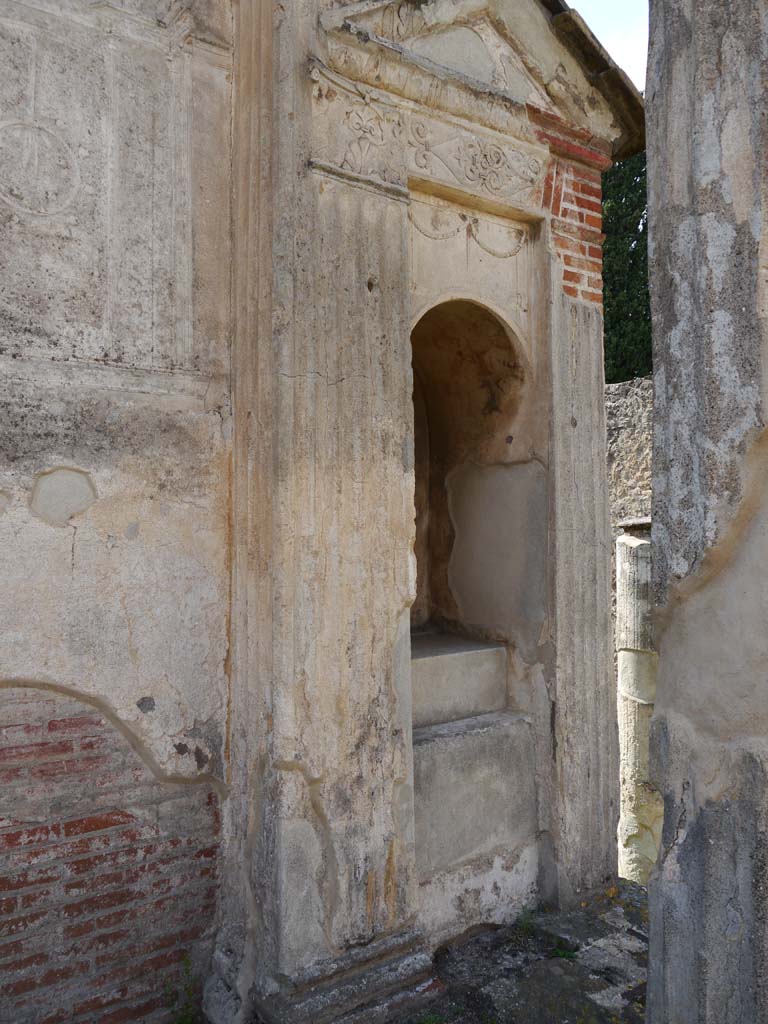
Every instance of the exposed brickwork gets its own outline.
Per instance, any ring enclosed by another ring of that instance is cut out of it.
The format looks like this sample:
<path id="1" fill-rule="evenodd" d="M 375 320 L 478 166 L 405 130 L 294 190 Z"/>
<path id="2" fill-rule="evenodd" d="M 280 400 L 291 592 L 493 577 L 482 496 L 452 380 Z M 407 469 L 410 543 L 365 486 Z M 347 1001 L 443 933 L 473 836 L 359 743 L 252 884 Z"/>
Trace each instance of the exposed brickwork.
<path id="1" fill-rule="evenodd" d="M 563 264 L 563 290 L 569 297 L 603 305 L 602 256 L 602 171 L 608 168 L 611 162 L 607 154 L 594 147 L 594 141 L 588 133 L 574 128 L 553 115 L 528 107 L 533 122 L 540 125 L 537 137 L 548 145 L 553 155 L 544 183 L 541 205 L 552 213 L 553 242 Z"/>
<path id="2" fill-rule="evenodd" d="M 552 224 L 554 245 L 563 265 L 563 290 L 571 297 L 600 304 L 603 300 L 602 257 L 602 193 L 600 172 L 575 164 L 570 164 L 558 159 L 550 167 L 545 185 L 545 200 L 553 215 Z"/>
<path id="3" fill-rule="evenodd" d="M 190 956 L 197 977 L 205 970 L 215 909 L 219 826 L 218 796 L 209 785 L 160 783 L 109 720 L 78 702 L 37 690 L 0 690 L 0 1008 L 1 1024 L 116 1024 L 123 1021 L 159 1022 L 171 1020 L 167 992 L 182 989 L 184 960 Z"/>

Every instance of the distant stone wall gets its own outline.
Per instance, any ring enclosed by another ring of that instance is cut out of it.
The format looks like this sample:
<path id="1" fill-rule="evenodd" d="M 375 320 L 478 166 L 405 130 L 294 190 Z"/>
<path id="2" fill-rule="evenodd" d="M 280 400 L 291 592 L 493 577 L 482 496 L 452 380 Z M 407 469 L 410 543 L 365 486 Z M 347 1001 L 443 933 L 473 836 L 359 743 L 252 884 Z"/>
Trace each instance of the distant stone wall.
<path id="1" fill-rule="evenodd" d="M 650 517 L 652 485 L 652 437 L 653 383 L 651 378 L 639 378 L 617 384 L 607 385 L 605 390 L 608 458 L 609 492 L 611 522 L 614 532 L 618 532 L 618 523 L 629 518 Z"/>

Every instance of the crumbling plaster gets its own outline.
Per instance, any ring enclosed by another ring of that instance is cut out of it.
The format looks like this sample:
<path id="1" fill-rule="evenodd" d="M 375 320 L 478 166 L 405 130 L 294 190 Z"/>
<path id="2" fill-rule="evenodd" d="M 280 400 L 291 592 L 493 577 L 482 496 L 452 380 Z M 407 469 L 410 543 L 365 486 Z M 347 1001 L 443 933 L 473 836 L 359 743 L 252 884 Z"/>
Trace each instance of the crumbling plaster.
<path id="1" fill-rule="evenodd" d="M 6 393 L 0 417 L 0 482 L 5 500 L 0 529 L 4 584 L 0 608 L 5 627 L 0 673 L 4 680 L 34 680 L 101 701 L 169 775 L 226 777 L 228 689 L 230 418 L 227 376 L 229 356 L 229 151 L 231 13 L 220 0 L 187 6 L 129 3 L 119 10 L 67 0 L 45 10 L 17 2 L 0 15 L 0 180 L 0 245 L 13 256 L 0 272 L 0 364 Z M 213 145 L 223 157 L 214 164 L 205 158 Z"/>
<path id="2" fill-rule="evenodd" d="M 766 151 L 762 116 L 768 48 L 764 12 L 753 4 L 661 3 L 653 1 L 648 87 L 650 228 L 655 360 L 654 573 L 660 613 L 657 634 L 660 656 L 656 710 L 652 740 L 652 768 L 666 803 L 661 858 L 651 888 L 651 968 L 649 978 L 649 1022 L 749 1022 L 763 1018 L 768 1010 L 763 954 L 765 943 L 764 850 L 765 765 L 768 754 L 764 693 L 765 635 L 766 479 L 764 413 L 766 393 L 765 217 Z"/>

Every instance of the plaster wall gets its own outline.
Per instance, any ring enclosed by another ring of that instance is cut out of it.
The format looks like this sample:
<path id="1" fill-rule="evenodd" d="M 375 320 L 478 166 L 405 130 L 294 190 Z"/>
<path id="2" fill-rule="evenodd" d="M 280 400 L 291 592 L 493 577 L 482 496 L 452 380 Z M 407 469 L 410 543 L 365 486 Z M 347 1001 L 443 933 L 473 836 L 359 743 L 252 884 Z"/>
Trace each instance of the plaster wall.
<path id="1" fill-rule="evenodd" d="M 0 9 L 0 305 L 0 566 L 4 584 L 0 598 L 0 758 L 3 774 L 0 804 L 0 873 L 15 895 L 3 904 L 0 1016 L 17 1021 L 165 1020 L 169 1016 L 164 987 L 181 992 L 185 956 L 200 982 L 209 971 L 219 896 L 218 858 L 230 771 L 230 505 L 232 426 L 230 391 L 232 16 L 228 2 L 158 5 L 137 0 L 116 6 L 64 0 L 45 4 L 8 2 Z"/>
<path id="2" fill-rule="evenodd" d="M 657 634 L 660 656 L 657 702 L 652 741 L 652 767 L 666 804 L 659 870 L 651 888 L 651 969 L 649 979 L 649 1021 L 746 1021 L 761 1020 L 768 1011 L 765 977 L 764 809 L 767 725 L 762 681 L 767 654 L 764 627 L 766 534 L 764 428 L 766 348 L 765 251 L 766 154 L 763 115 L 768 43 L 764 12 L 752 4 L 675 3 L 653 3 L 648 89 L 651 258 L 655 356 L 654 572 L 657 602 L 661 605 Z"/>
<path id="3" fill-rule="evenodd" d="M 438 940 L 456 933 L 456 921 L 512 922 L 538 895 L 540 874 L 533 746 L 530 725 L 522 716 L 498 713 L 479 715 L 471 719 L 418 730 L 414 733 L 415 755 L 416 829 L 417 868 L 420 885 L 420 913 L 425 929 Z"/>
<path id="4" fill-rule="evenodd" d="M 0 600 L 4 631 L 0 679 L 62 686 L 105 701 L 167 771 L 193 777 L 201 771 L 225 772 L 227 715 L 229 450 L 229 138 L 231 26 L 226 4 L 209 5 L 202 23 L 189 11 L 180 22 L 162 24 L 137 3 L 118 13 L 73 2 L 45 11 L 23 3 L 6 4 L 0 18 L 2 81 L 0 88 L 0 246 L 10 255 L 0 275 L 0 355 L 5 391 L 0 418 L 0 483 L 4 496 L 0 535 L 5 585 Z"/>

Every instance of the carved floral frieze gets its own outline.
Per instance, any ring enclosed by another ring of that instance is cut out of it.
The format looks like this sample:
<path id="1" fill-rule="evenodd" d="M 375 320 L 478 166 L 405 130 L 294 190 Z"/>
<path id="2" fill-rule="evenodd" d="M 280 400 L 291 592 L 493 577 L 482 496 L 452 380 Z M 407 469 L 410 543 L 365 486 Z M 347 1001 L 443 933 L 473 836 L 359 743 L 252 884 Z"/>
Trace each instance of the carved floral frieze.
<path id="1" fill-rule="evenodd" d="M 468 192 L 525 204 L 540 184 L 544 169 L 543 160 L 526 146 L 448 122 L 428 119 L 406 105 L 400 106 L 383 97 L 342 88 L 342 83 L 330 82 L 316 67 L 313 71 L 315 108 L 314 162 L 328 169 L 335 167 L 347 174 L 405 188 L 410 177 L 436 180 Z"/>
<path id="2" fill-rule="evenodd" d="M 346 141 L 340 163 L 342 169 L 359 176 L 377 178 L 385 182 L 405 184 L 403 172 L 390 162 L 394 151 L 387 145 L 398 139 L 403 129 L 399 118 L 368 103 L 351 107 L 345 114 L 344 123 Z"/>
<path id="3" fill-rule="evenodd" d="M 440 142 L 434 142 L 426 122 L 415 120 L 410 125 L 408 139 L 412 151 L 412 163 L 418 170 L 435 173 L 437 160 L 457 181 L 498 197 L 513 197 L 530 191 L 539 183 L 544 165 L 538 158 L 484 138 L 459 131 Z"/>

